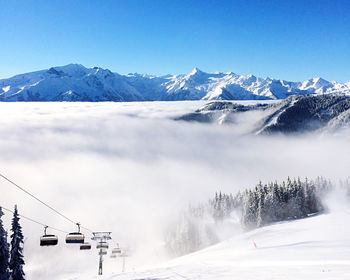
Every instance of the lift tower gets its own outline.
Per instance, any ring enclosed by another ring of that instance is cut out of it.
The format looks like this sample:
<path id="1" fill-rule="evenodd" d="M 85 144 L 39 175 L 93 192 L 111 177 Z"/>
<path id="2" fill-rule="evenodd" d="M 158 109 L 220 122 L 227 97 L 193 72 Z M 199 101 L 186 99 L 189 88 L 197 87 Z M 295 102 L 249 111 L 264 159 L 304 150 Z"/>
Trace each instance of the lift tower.
<path id="1" fill-rule="evenodd" d="M 111 232 L 93 232 L 93 236 L 91 239 L 97 242 L 97 247 L 99 250 L 99 264 L 98 275 L 102 275 L 103 271 L 103 255 L 106 255 L 107 253 L 104 249 L 102 244 L 107 243 L 107 239 L 108 240 L 112 239 L 110 235 L 111 235 Z"/>

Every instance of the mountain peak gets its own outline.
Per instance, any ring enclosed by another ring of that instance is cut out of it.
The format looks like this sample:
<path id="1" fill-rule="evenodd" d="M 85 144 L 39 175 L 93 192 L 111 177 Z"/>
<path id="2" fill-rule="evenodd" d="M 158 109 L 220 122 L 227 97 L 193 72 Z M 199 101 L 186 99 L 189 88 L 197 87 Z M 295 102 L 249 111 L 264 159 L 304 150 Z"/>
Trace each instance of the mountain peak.
<path id="1" fill-rule="evenodd" d="M 68 64 L 63 66 L 59 66 L 50 68 L 49 71 L 52 72 L 56 71 L 59 73 L 64 74 L 70 76 L 81 76 L 86 74 L 88 70 L 87 68 L 80 64 L 75 64 L 71 63 L 73 64 Z"/>
<path id="2" fill-rule="evenodd" d="M 201 71 L 198 67 L 195 67 L 191 72 L 189 75 L 191 76 L 201 74 L 205 72 Z"/>
<path id="3" fill-rule="evenodd" d="M 86 67 L 81 64 L 73 63 L 69 63 L 71 64 L 66 64 L 68 65 L 53 67 L 57 69 L 68 70 L 77 70 L 86 69 Z"/>
<path id="4" fill-rule="evenodd" d="M 86 68 L 80 64 L 68 64 L 30 73 L 18 75 L 11 78 L 0 80 L 0 100 L 6 96 L 6 101 L 31 101 L 42 100 L 49 101 L 53 100 L 76 101 L 130 101 L 163 100 L 238 99 L 274 99 L 285 98 L 290 95 L 296 95 L 309 93 L 313 94 L 339 92 L 350 94 L 350 83 L 346 84 L 331 83 L 321 78 L 315 78 L 302 82 L 289 82 L 267 78 L 258 78 L 251 74 L 247 75 L 240 75 L 229 72 L 206 73 L 195 67 L 189 74 L 160 76 L 153 76 L 137 74 L 120 75 L 97 66 Z"/>
<path id="5" fill-rule="evenodd" d="M 316 77 L 318 78 L 314 78 L 314 81 L 317 83 L 327 84 L 330 82 L 320 77 Z"/>

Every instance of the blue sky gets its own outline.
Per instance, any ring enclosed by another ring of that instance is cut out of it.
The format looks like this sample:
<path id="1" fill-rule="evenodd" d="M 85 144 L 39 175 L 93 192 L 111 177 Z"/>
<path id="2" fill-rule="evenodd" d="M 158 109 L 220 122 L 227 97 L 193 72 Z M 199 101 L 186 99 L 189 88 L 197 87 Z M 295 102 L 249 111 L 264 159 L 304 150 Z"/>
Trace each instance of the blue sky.
<path id="1" fill-rule="evenodd" d="M 103 0 L 99 1 L 87 0 L 0 0 L 0 79 L 17 74 L 77 62 L 86 66 L 100 66 L 122 74 L 132 72 L 155 74 L 174 74 L 190 72 L 195 66 L 207 72 L 232 71 L 238 74 L 252 74 L 262 77 L 266 76 L 290 80 L 304 80 L 311 77 L 321 77 L 342 82 L 350 80 L 350 0 L 311 0 L 219 1 L 194 1 L 140 0 L 116 1 Z"/>

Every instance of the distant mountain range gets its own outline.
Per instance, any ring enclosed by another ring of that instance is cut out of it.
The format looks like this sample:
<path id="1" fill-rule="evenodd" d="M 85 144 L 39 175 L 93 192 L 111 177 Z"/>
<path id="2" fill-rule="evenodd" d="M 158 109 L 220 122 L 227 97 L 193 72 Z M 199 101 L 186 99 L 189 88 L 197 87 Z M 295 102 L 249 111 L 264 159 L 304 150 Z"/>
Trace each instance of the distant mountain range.
<path id="1" fill-rule="evenodd" d="M 252 75 L 238 75 L 232 72 L 222 73 L 206 73 L 196 68 L 191 73 L 184 75 L 153 76 L 144 74 L 133 74 L 121 75 L 99 67 L 87 68 L 78 64 L 70 64 L 65 66 L 55 67 L 48 69 L 19 75 L 6 79 L 0 79 L 0 101 L 147 101 L 190 100 L 249 100 L 284 99 L 291 95 L 320 94 L 336 93 L 345 94 L 350 94 L 350 82 L 344 83 L 330 82 L 320 78 L 315 78 L 302 82 L 292 82 L 267 78 L 259 78 Z"/>

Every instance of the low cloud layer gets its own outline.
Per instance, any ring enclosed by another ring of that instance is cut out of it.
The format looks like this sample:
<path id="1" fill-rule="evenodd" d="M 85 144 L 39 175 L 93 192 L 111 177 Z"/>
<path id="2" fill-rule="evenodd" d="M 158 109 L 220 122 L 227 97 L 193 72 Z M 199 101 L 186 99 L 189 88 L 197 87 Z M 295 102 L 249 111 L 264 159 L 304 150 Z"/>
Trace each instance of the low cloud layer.
<path id="1" fill-rule="evenodd" d="M 70 217 L 95 230 L 109 230 L 113 232 L 114 241 L 131 248 L 134 254 L 129 267 L 150 263 L 164 259 L 161 240 L 165 224 L 184 206 L 207 199 L 219 190 L 230 192 L 253 186 L 259 181 L 281 180 L 289 176 L 314 178 L 320 175 L 335 180 L 349 177 L 350 158 L 349 133 L 345 131 L 337 135 L 278 136 L 272 137 L 242 136 L 230 126 L 208 125 L 172 121 L 168 118 L 198 109 L 204 102 L 150 102 L 146 103 L 30 103 L 0 104 L 0 171 Z M 38 240 L 43 231 L 40 226 L 21 220 L 26 238 L 25 247 L 28 279 L 68 279 L 67 274 L 73 275 L 86 268 L 88 273 L 97 269 L 97 251 L 83 253 L 64 244 L 64 235 L 60 234 L 60 245 L 56 248 L 39 248 Z M 22 214 L 67 231 L 76 230 L 73 226 L 14 188 L 3 180 L 1 187 L 0 205 L 11 208 L 16 202 Z M 108 260 L 106 266 L 107 272 L 118 272 L 120 264 Z M 10 215 L 6 215 L 5 223 L 8 227 Z"/>

